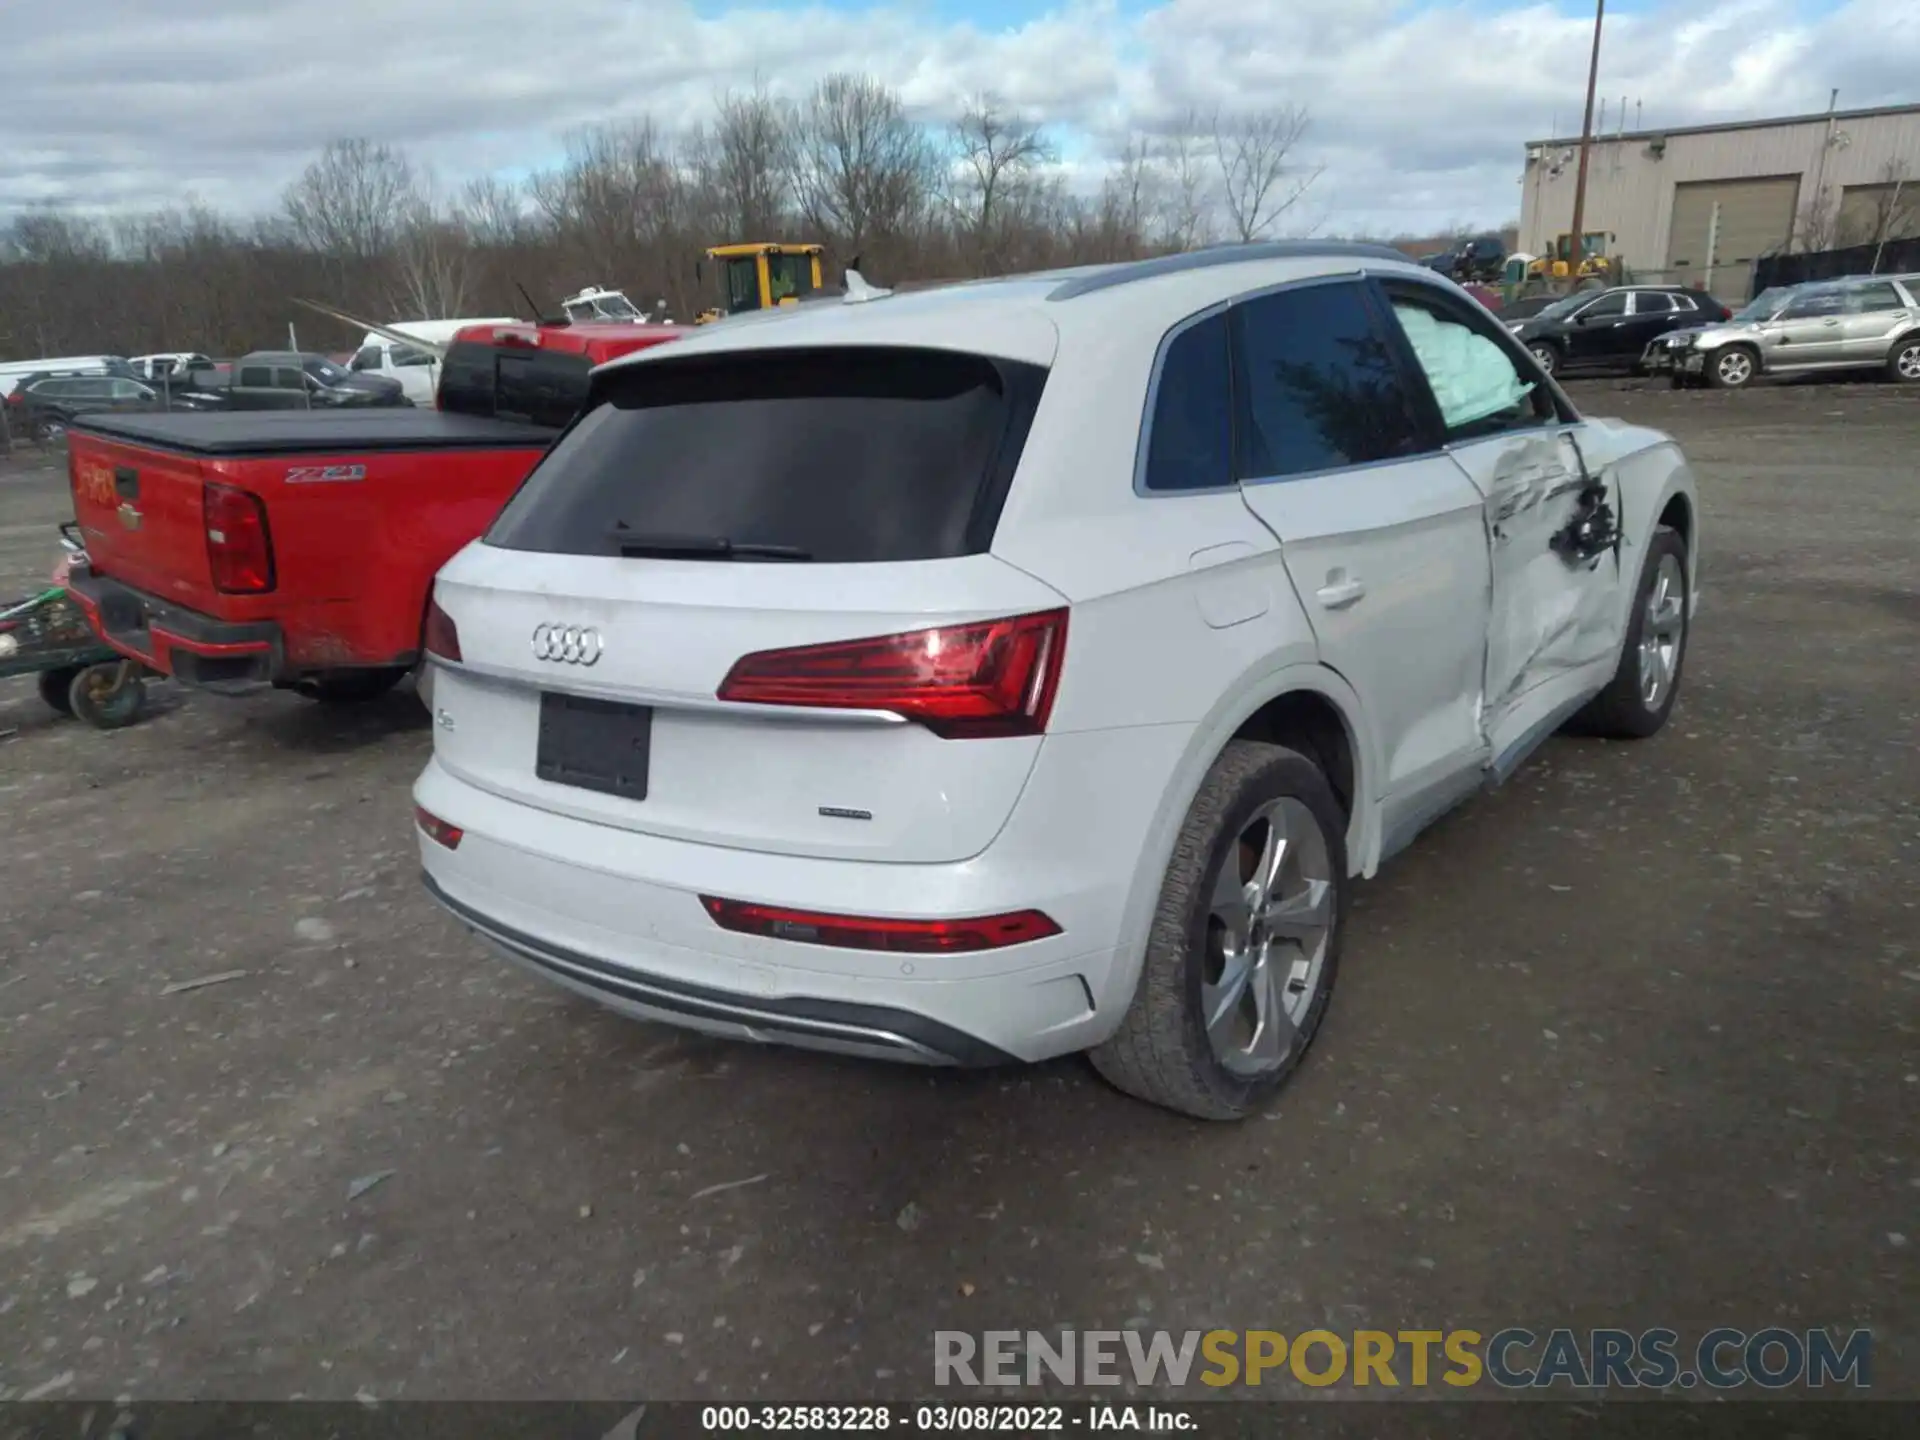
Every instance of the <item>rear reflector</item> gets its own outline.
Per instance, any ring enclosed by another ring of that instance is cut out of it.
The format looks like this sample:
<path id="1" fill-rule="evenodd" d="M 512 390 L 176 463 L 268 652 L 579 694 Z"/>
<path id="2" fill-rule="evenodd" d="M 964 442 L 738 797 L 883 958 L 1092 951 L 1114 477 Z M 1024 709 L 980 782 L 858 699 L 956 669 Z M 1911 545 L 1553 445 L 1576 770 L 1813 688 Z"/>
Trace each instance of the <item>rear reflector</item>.
<path id="1" fill-rule="evenodd" d="M 427 652 L 441 659 L 458 662 L 462 657 L 457 627 L 449 615 L 436 602 L 431 600 L 424 628 L 423 643 Z"/>
<path id="2" fill-rule="evenodd" d="M 911 953 L 954 953 L 997 949 L 1059 934 L 1061 928 L 1041 911 L 1027 910 L 983 917 L 942 920 L 886 919 L 807 911 L 701 896 L 702 904 L 717 924 L 730 931 L 838 948 Z"/>
<path id="3" fill-rule="evenodd" d="M 275 582 L 272 547 L 265 508 L 260 498 L 248 491 L 209 482 L 203 487 L 203 514 L 211 581 L 218 592 L 230 594 L 251 594 L 272 591 Z"/>
<path id="4" fill-rule="evenodd" d="M 889 711 L 920 722 L 936 734 L 951 739 L 1040 734 L 1044 731 L 1058 685 L 1067 632 L 1068 610 L 1060 609 L 1028 615 L 835 643 L 753 653 L 737 661 L 716 693 L 721 700 L 772 705 Z"/>
<path id="5" fill-rule="evenodd" d="M 439 844 L 451 850 L 457 849 L 464 836 L 463 830 L 440 819 L 422 807 L 416 806 L 416 821 L 422 832 Z"/>

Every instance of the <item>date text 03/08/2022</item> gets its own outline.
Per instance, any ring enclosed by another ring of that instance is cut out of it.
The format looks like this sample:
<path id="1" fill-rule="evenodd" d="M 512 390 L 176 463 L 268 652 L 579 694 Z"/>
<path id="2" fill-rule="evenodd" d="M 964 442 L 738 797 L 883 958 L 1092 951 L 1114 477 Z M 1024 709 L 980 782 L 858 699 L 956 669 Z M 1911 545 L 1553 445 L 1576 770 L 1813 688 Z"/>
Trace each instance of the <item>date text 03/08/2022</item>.
<path id="1" fill-rule="evenodd" d="M 1192 1432 L 1197 1428 L 1197 1419 L 1190 1411 L 1146 1405 L 1118 1404 L 872 1404 L 846 1405 L 705 1406 L 701 1412 L 701 1430 L 715 1433 L 900 1431 L 911 1434 L 938 1433 L 997 1433 L 1028 1434 L 1048 1432 L 1130 1430 L 1164 1433 Z"/>

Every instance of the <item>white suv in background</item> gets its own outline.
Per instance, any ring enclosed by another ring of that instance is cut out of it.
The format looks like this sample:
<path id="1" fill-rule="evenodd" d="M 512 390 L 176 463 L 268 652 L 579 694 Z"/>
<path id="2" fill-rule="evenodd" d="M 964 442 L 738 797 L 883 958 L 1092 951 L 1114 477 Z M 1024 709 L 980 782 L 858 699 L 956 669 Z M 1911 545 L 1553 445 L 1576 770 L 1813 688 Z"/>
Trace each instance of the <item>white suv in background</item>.
<path id="1" fill-rule="evenodd" d="M 731 321 L 597 372 L 589 404 L 489 530 L 440 572 L 429 620 L 435 753 L 414 787 L 426 883 L 435 898 L 515 962 L 630 1014 L 733 1036 L 937 1063 L 1029 1062 L 1081 1049 L 1121 1089 L 1199 1117 L 1237 1118 L 1279 1087 L 1314 1038 L 1336 976 L 1350 884 L 1577 714 L 1611 735 L 1652 735 L 1675 704 L 1691 609 L 1698 520 L 1689 466 L 1664 434 L 1580 415 L 1493 317 L 1458 287 L 1382 248 L 1281 242 L 893 295 L 856 286 L 848 300 Z"/>

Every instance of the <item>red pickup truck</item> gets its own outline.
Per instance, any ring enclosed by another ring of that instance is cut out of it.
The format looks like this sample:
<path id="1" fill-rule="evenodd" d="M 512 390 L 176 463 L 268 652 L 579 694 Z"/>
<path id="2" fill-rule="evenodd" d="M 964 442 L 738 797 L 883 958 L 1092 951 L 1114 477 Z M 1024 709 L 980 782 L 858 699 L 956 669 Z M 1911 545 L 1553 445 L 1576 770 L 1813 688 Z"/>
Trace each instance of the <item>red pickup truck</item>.
<path id="1" fill-rule="evenodd" d="M 86 560 L 71 570 L 68 587 L 106 643 L 160 673 L 205 689 L 233 693 L 274 685 L 326 701 L 361 700 L 386 692 L 418 663 L 433 576 L 450 557 L 484 530 L 584 400 L 591 366 L 678 337 L 678 328 L 656 325 L 526 325 L 472 327 L 458 334 L 443 357 L 436 409 L 89 415 L 69 429 L 69 477 Z"/>

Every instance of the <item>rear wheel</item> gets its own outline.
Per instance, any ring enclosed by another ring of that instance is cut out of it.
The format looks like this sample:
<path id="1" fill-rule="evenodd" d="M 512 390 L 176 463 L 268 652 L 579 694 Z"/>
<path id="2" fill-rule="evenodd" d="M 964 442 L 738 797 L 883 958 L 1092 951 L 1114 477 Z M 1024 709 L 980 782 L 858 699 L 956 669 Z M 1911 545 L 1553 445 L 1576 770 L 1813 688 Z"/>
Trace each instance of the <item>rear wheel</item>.
<path id="1" fill-rule="evenodd" d="M 1616 738 L 1647 738 L 1663 728 L 1677 698 L 1687 642 L 1690 611 L 1686 548 L 1677 531 L 1663 526 L 1655 531 L 1641 574 L 1616 673 L 1607 687 L 1576 718 L 1576 728 Z"/>
<path id="2" fill-rule="evenodd" d="M 1758 366 L 1754 353 L 1743 347 L 1731 347 L 1721 352 L 1709 362 L 1706 372 L 1711 385 L 1722 390 L 1743 388 L 1752 382 L 1758 372 Z"/>
<path id="3" fill-rule="evenodd" d="M 1920 383 L 1920 335 L 1911 335 L 1898 342 L 1889 356 L 1887 364 L 1888 377 L 1896 382 L 1907 383 Z"/>
<path id="4" fill-rule="evenodd" d="M 1347 902 L 1345 824 L 1331 788 L 1321 770 L 1303 755 L 1279 746 L 1237 740 L 1226 747 L 1203 783 L 1176 843 L 1151 929 L 1140 981 L 1119 1030 L 1090 1056 L 1106 1080 L 1131 1095 L 1201 1119 L 1230 1120 L 1243 1117 L 1280 1089 L 1302 1060 L 1321 1023 L 1335 980 Z"/>
<path id="5" fill-rule="evenodd" d="M 46 704 L 61 714 L 71 716 L 73 709 L 70 692 L 74 680 L 85 667 L 81 666 L 69 666 L 40 672 L 36 682 L 39 695 Z"/>
<path id="6" fill-rule="evenodd" d="M 342 671 L 300 681 L 295 688 L 302 695 L 323 704 L 354 704 L 373 700 L 388 692 L 408 674 L 407 668 L 386 667 L 378 669 Z"/>

